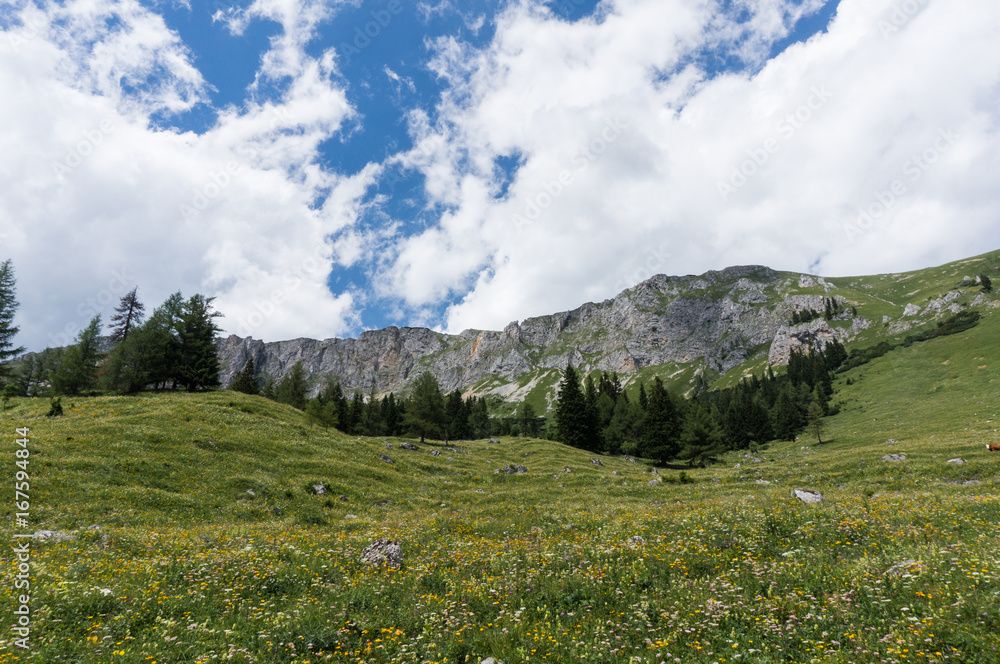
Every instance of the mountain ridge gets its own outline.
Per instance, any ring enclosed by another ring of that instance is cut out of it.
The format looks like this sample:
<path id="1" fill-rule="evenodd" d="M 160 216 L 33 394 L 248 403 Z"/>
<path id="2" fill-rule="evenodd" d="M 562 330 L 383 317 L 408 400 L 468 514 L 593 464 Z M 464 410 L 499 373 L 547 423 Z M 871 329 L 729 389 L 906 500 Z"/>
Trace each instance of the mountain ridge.
<path id="1" fill-rule="evenodd" d="M 875 338 L 902 333 L 921 323 L 965 308 L 995 302 L 968 290 L 977 286 L 967 274 L 958 283 L 956 275 L 973 261 L 1000 268 L 1000 251 L 946 265 L 902 274 L 833 278 L 779 271 L 760 265 L 735 266 L 698 275 L 654 276 L 600 303 L 587 302 L 572 310 L 515 321 L 498 331 L 470 329 L 454 335 L 417 327 L 390 327 L 362 332 L 356 339 L 299 339 L 269 342 L 232 335 L 218 342 L 222 382 L 226 386 L 252 356 L 257 371 L 279 380 L 300 360 L 313 381 L 314 393 L 327 376 L 339 380 L 346 389 L 382 394 L 406 391 L 411 381 L 427 370 L 434 374 L 445 391 L 458 389 L 467 394 L 490 394 L 517 401 L 538 390 L 549 402 L 561 371 L 569 361 L 584 371 L 613 371 L 623 375 L 626 383 L 651 372 L 690 381 L 700 372 L 722 377 L 736 369 L 785 364 L 793 349 L 813 347 L 822 350 L 832 339 L 847 343 L 866 335 Z M 915 277 L 927 285 L 909 294 L 916 297 L 930 291 L 927 306 L 890 301 L 887 291 Z M 829 302 L 837 311 L 804 323 L 792 323 L 793 315 L 811 310 L 823 315 Z"/>

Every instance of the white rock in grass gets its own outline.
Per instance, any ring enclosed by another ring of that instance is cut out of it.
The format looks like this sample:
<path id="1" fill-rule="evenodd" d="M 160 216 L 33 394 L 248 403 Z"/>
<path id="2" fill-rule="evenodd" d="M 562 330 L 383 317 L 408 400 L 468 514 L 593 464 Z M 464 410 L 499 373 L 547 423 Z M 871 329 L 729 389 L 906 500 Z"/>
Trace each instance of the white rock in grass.
<path id="1" fill-rule="evenodd" d="M 897 462 L 906 460 L 905 454 L 892 454 L 888 455 L 882 456 L 882 460 L 888 462 Z"/>
<path id="2" fill-rule="evenodd" d="M 384 564 L 397 569 L 402 566 L 403 558 L 401 547 L 398 542 L 385 539 L 378 539 L 363 550 L 361 557 L 361 561 L 369 565 L 380 565 Z"/>
<path id="3" fill-rule="evenodd" d="M 824 501 L 823 495 L 818 491 L 807 489 L 794 489 L 792 492 L 792 496 L 808 504 L 816 504 Z"/>
<path id="4" fill-rule="evenodd" d="M 959 458 L 955 458 L 947 461 L 947 463 L 952 464 L 963 464 L 967 463 L 965 459 Z"/>

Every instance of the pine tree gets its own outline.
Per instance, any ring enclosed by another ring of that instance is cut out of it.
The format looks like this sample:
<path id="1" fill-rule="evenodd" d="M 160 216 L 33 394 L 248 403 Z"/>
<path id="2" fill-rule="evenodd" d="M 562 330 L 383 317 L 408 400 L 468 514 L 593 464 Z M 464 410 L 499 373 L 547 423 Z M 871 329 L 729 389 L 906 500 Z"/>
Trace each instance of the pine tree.
<path id="1" fill-rule="evenodd" d="M 987 293 L 992 292 L 992 283 L 989 277 L 983 273 L 979 275 L 980 282 L 982 286 L 982 292 Z"/>
<path id="2" fill-rule="evenodd" d="M 520 431 L 526 436 L 537 437 L 539 432 L 539 426 L 535 411 L 532 405 L 525 400 L 519 406 L 517 410 L 517 418 L 519 423 Z"/>
<path id="3" fill-rule="evenodd" d="M 256 395 L 260 393 L 260 387 L 257 381 L 253 358 L 251 355 L 244 367 L 234 378 L 229 387 L 230 390 L 237 391 L 247 394 Z"/>
<path id="4" fill-rule="evenodd" d="M 214 298 L 207 298 L 196 294 L 187 300 L 183 306 L 178 334 L 180 359 L 179 374 L 179 382 L 189 391 L 214 388 L 220 386 L 218 357 L 216 345 L 216 334 L 221 331 L 215 324 L 213 319 L 223 314 L 211 311 Z"/>
<path id="5" fill-rule="evenodd" d="M 489 413 L 488 405 L 485 397 L 481 397 L 473 401 L 470 409 L 469 420 L 470 435 L 474 439 L 480 439 L 489 437 L 491 433 L 491 423 Z"/>
<path id="6" fill-rule="evenodd" d="M 289 405 L 300 410 L 305 410 L 306 406 L 308 384 L 307 383 L 306 372 L 301 361 L 298 361 L 276 387 L 275 394 L 275 400 Z"/>
<path id="7" fill-rule="evenodd" d="M 397 402 L 392 392 L 384 398 L 381 411 L 386 435 L 391 436 L 395 436 L 399 435 L 402 423 L 402 417 L 399 411 Z"/>
<path id="8" fill-rule="evenodd" d="M 457 389 L 448 394 L 446 405 L 446 418 L 448 422 L 447 433 L 448 440 L 463 440 L 468 439 L 469 435 L 468 425 L 469 413 L 468 409 L 463 399 L 460 391 Z"/>
<path id="9" fill-rule="evenodd" d="M 437 380 L 430 372 L 425 372 L 415 382 L 413 392 L 406 409 L 405 424 L 410 431 L 419 436 L 422 443 L 428 437 L 439 439 L 443 437 L 446 432 L 447 423 L 444 400 Z"/>
<path id="10" fill-rule="evenodd" d="M 644 411 L 648 410 L 648 396 L 644 387 L 644 383 L 640 383 L 639 394 L 638 399 L 640 408 Z"/>
<path id="11" fill-rule="evenodd" d="M 116 344 L 126 340 L 130 331 L 143 323 L 145 307 L 138 299 L 136 286 L 132 291 L 122 297 L 115 314 L 111 319 L 112 327 L 111 341 Z"/>
<path id="12" fill-rule="evenodd" d="M 801 427 L 801 417 L 800 412 L 792 395 L 794 388 L 786 387 L 780 392 L 774 408 L 774 412 L 772 417 L 774 432 L 778 439 L 794 441 L 797 434 Z"/>
<path id="13" fill-rule="evenodd" d="M 15 347 L 12 340 L 19 331 L 18 327 L 13 325 L 15 313 L 19 305 L 16 299 L 16 281 L 12 261 L 9 259 L 0 264 L 0 379 L 8 374 L 9 370 L 4 364 L 7 360 L 24 352 L 24 347 Z"/>

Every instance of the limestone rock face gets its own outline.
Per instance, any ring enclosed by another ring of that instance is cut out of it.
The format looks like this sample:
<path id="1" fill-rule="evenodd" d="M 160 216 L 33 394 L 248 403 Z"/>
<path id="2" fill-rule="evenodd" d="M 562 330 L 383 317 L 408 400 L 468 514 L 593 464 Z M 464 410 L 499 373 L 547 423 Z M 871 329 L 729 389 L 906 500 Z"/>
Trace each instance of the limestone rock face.
<path id="1" fill-rule="evenodd" d="M 222 385 L 228 385 L 251 357 L 258 372 L 280 381 L 299 360 L 312 381 L 312 395 L 319 392 L 326 376 L 338 380 L 346 391 L 405 394 L 414 380 L 427 370 L 435 376 L 443 390 L 495 395 L 518 401 L 540 381 L 519 384 L 518 378 L 531 372 L 549 381 L 571 361 L 580 371 L 604 370 L 630 376 L 646 367 L 672 363 L 684 364 L 699 361 L 704 368 L 723 373 L 769 350 L 772 364 L 786 363 L 792 350 L 811 344 L 821 350 L 831 338 L 848 339 L 871 324 L 852 315 L 849 301 L 837 295 L 801 295 L 788 292 L 800 284 L 797 276 L 758 266 L 743 266 L 697 276 L 673 277 L 658 275 L 603 302 L 589 303 L 571 311 L 512 322 L 501 331 L 467 330 L 455 336 L 421 328 L 390 328 L 362 333 L 357 339 L 303 339 L 266 343 L 256 339 L 233 336 L 218 342 Z M 837 321 L 853 320 L 851 328 L 818 320 L 802 326 L 789 326 L 793 313 L 811 309 L 822 312 L 829 297 L 842 306 Z M 800 283 L 831 288 L 826 282 L 810 277 Z"/>

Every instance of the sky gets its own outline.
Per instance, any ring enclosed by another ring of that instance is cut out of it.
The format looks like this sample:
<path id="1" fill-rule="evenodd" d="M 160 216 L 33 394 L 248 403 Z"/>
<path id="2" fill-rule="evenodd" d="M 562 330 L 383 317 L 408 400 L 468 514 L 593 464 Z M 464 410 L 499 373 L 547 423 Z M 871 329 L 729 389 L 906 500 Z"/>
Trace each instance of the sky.
<path id="1" fill-rule="evenodd" d="M 346 337 L 391 325 L 428 327 L 450 333 L 487 329 L 609 298 L 655 274 L 685 275 L 749 264 L 831 276 L 895 272 L 940 264 L 1000 248 L 1000 3 L 991 0 L 348 0 L 5 0 L 0 9 L 0 260 L 12 259 L 17 279 L 19 343 L 32 350 L 67 344 L 99 313 L 106 324 L 120 298 L 135 286 L 149 313 L 174 292 L 212 296 L 224 333 L 264 340 Z"/>

